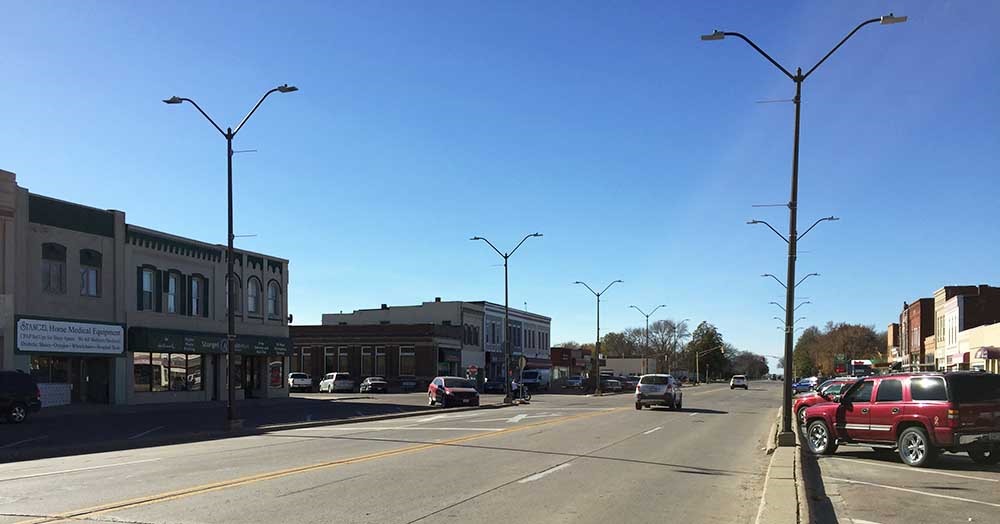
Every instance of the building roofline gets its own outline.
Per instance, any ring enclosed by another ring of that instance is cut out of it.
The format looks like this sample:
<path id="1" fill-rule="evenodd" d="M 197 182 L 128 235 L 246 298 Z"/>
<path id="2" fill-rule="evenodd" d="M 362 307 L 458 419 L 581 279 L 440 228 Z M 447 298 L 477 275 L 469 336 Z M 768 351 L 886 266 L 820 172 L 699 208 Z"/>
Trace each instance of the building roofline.
<path id="1" fill-rule="evenodd" d="M 141 233 L 159 236 L 172 240 L 180 241 L 198 245 L 207 249 L 218 249 L 226 252 L 227 245 L 215 244 L 202 241 L 140 226 L 134 224 L 126 223 L 126 230 L 134 230 Z M 271 260 L 283 262 L 287 264 L 289 261 L 283 258 L 271 255 L 234 247 L 234 252 L 245 254 L 259 256 Z"/>

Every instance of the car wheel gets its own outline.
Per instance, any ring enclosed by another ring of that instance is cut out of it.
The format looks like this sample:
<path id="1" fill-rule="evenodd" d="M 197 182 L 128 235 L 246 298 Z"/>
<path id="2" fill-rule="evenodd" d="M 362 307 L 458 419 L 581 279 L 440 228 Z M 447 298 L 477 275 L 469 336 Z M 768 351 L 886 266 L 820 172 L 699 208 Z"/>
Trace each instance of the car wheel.
<path id="1" fill-rule="evenodd" d="M 642 405 L 640 402 L 636 402 L 635 405 L 635 409 L 637 410 L 641 410 L 643 406 Z"/>
<path id="2" fill-rule="evenodd" d="M 926 432 L 923 428 L 915 427 L 910 427 L 903 431 L 898 440 L 898 446 L 899 454 L 904 463 L 913 467 L 928 467 L 933 463 L 937 455 L 937 450 L 931 443 Z"/>
<path id="3" fill-rule="evenodd" d="M 832 455 L 836 450 L 838 446 L 827 425 L 823 420 L 817 420 L 808 425 L 807 432 L 807 440 L 811 452 L 817 455 Z"/>
<path id="4" fill-rule="evenodd" d="M 806 426 L 806 420 L 805 416 L 806 407 L 801 407 L 797 412 L 797 418 L 799 422 L 799 425 L 803 427 Z"/>
<path id="5" fill-rule="evenodd" d="M 1000 462 L 1000 446 L 997 445 L 982 444 L 971 446 L 968 450 L 968 454 L 972 460 L 979 464 L 988 465 L 994 465 Z"/>
<path id="6" fill-rule="evenodd" d="M 16 403 L 12 405 L 7 414 L 7 420 L 12 423 L 22 423 L 27 417 L 27 408 L 24 404 Z"/>

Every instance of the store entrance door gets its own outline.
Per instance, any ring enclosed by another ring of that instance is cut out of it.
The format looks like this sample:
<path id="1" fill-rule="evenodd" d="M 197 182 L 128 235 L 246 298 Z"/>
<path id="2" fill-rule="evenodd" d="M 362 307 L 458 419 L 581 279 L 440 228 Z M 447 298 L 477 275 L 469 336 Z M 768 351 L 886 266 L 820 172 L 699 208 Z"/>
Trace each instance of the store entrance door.
<path id="1" fill-rule="evenodd" d="M 244 398 L 255 398 L 257 393 L 258 383 L 258 377 L 261 365 L 258 358 L 250 356 L 243 357 L 243 369 L 244 375 L 243 380 Z"/>
<path id="2" fill-rule="evenodd" d="M 69 358 L 69 371 L 71 387 L 71 403 L 109 403 L 109 366 L 110 360 L 106 358 Z"/>

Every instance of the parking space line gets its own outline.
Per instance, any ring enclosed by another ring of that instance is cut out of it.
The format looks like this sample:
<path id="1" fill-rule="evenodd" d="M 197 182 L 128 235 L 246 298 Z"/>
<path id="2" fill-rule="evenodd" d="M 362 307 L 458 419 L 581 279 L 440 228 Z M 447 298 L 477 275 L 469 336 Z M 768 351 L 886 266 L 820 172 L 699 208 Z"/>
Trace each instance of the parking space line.
<path id="1" fill-rule="evenodd" d="M 139 433 L 132 436 L 128 437 L 128 440 L 131 440 L 139 438 L 164 428 L 166 426 L 159 426 Z"/>
<path id="2" fill-rule="evenodd" d="M 159 458 L 152 458 L 125 462 L 92 466 L 40 473 L 18 476 L 14 477 L 0 478 L 0 482 L 56 475 L 84 471 L 108 468 L 134 464 L 152 462 L 162 460 Z"/>
<path id="3" fill-rule="evenodd" d="M 535 481 L 540 479 L 550 474 L 570 466 L 570 462 L 567 462 L 554 467 L 543 471 L 525 478 L 518 481 L 519 484 L 522 484 Z"/>
<path id="4" fill-rule="evenodd" d="M 1000 482 L 1000 480 L 980 477 L 927 469 L 916 469 L 911 467 L 877 463 L 855 459 L 850 459 L 835 457 L 826 457 L 821 460 L 834 460 L 869 465 L 909 471 L 914 473 L 931 474 L 935 474 L 960 478 L 990 482 Z"/>
<path id="5" fill-rule="evenodd" d="M 47 434 L 42 436 L 26 439 L 14 442 L 0 446 L 0 449 L 14 447 L 26 443 L 48 438 Z"/>
<path id="6" fill-rule="evenodd" d="M 647 435 L 662 429 L 662 426 L 658 427 L 656 427 L 647 431 L 643 432 L 643 435 Z"/>
<path id="7" fill-rule="evenodd" d="M 851 484 L 856 484 L 882 488 L 892 490 L 911 493 L 921 495 L 958 501 L 989 506 L 992 507 L 1000 508 L 1000 504 L 959 497 L 916 490 L 861 481 L 832 477 L 825 477 L 831 480 Z"/>

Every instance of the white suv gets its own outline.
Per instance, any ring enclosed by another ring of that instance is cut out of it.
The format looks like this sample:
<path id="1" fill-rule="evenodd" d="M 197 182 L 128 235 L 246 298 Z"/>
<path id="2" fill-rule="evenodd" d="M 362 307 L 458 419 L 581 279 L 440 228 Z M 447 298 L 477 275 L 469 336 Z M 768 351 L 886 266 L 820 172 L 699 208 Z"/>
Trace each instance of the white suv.
<path id="1" fill-rule="evenodd" d="M 319 392 L 329 392 L 331 393 L 339 391 L 353 392 L 354 388 L 354 382 L 349 373 L 345 372 L 327 373 L 319 385 Z"/>
<path id="2" fill-rule="evenodd" d="M 307 374 L 302 372 L 293 372 L 288 374 L 288 386 L 290 391 L 299 390 L 310 391 L 313 384 L 311 377 Z"/>
<path id="3" fill-rule="evenodd" d="M 747 390 L 749 389 L 748 381 L 745 375 L 735 375 L 731 378 L 730 385 L 731 390 L 739 387 Z"/>

